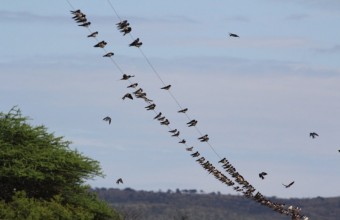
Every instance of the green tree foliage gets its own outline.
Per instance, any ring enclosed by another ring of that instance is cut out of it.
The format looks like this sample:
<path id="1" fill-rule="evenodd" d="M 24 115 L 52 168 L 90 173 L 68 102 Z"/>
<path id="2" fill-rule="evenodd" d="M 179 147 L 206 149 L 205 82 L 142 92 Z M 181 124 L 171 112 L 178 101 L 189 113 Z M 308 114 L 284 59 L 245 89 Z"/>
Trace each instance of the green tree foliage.
<path id="1" fill-rule="evenodd" d="M 89 187 L 83 183 L 87 180 L 99 176 L 103 176 L 98 162 L 87 157 L 76 151 L 69 149 L 70 142 L 63 140 L 63 137 L 56 137 L 52 134 L 47 132 L 47 128 L 43 126 L 33 126 L 28 123 L 28 118 L 22 116 L 20 110 L 14 107 L 7 113 L 0 113 L 0 219 L 115 219 L 119 219 L 118 215 L 105 203 L 99 200 L 94 193 L 89 191 Z"/>

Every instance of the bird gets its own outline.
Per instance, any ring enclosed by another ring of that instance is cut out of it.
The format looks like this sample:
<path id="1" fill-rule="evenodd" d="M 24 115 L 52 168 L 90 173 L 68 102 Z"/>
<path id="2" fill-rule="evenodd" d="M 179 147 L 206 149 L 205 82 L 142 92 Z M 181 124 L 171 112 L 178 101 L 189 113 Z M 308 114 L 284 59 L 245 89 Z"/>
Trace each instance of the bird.
<path id="1" fill-rule="evenodd" d="M 129 93 L 127 93 L 121 98 L 124 100 L 126 99 L 124 98 L 128 98 L 132 100 L 133 100 L 133 96 Z"/>
<path id="2" fill-rule="evenodd" d="M 193 147 L 189 147 L 185 149 L 188 151 L 192 151 L 193 149 Z"/>
<path id="3" fill-rule="evenodd" d="M 138 83 L 134 83 L 128 86 L 126 87 L 129 88 L 136 88 L 138 85 Z"/>
<path id="4" fill-rule="evenodd" d="M 130 75 L 124 74 L 123 75 L 121 79 L 122 80 L 127 80 L 132 77 L 134 77 L 134 75 Z"/>
<path id="5" fill-rule="evenodd" d="M 287 185 L 283 184 L 281 184 L 287 188 L 291 187 L 294 183 L 294 181 L 293 181 Z"/>
<path id="6" fill-rule="evenodd" d="M 117 27 L 117 28 L 122 29 L 125 27 L 127 27 L 129 24 L 127 20 L 124 20 L 118 23 L 116 23 Z"/>
<path id="7" fill-rule="evenodd" d="M 102 56 L 105 57 L 110 57 L 114 55 L 114 53 L 113 52 L 109 52 L 106 54 Z"/>
<path id="8" fill-rule="evenodd" d="M 315 132 L 311 132 L 310 135 L 310 137 L 314 139 L 316 136 L 320 136 L 316 133 Z"/>
<path id="9" fill-rule="evenodd" d="M 88 37 L 96 37 L 98 35 L 98 31 L 97 31 L 95 32 L 94 32 L 87 36 Z"/>
<path id="10" fill-rule="evenodd" d="M 194 126 L 199 122 L 196 120 L 192 120 L 186 124 L 188 124 L 188 127 Z"/>
<path id="11" fill-rule="evenodd" d="M 145 107 L 147 110 L 154 110 L 156 106 L 155 104 L 151 104 Z"/>
<path id="12" fill-rule="evenodd" d="M 206 142 L 210 139 L 209 138 L 207 134 L 198 138 L 201 142 Z"/>
<path id="13" fill-rule="evenodd" d="M 161 117 L 162 113 L 160 112 L 153 118 L 156 119 L 158 118 Z"/>
<path id="14" fill-rule="evenodd" d="M 102 119 L 105 121 L 108 121 L 110 125 L 111 123 L 111 117 L 107 116 L 106 117 Z"/>
<path id="15" fill-rule="evenodd" d="M 160 89 L 169 90 L 171 86 L 171 85 L 168 85 L 163 87 Z"/>
<path id="16" fill-rule="evenodd" d="M 173 129 L 175 130 L 171 130 L 168 132 L 172 133 L 176 133 L 177 131 L 177 129 Z"/>
<path id="17" fill-rule="evenodd" d="M 178 137 L 180 135 L 180 131 L 178 131 L 171 136 L 175 137 Z"/>
<path id="18" fill-rule="evenodd" d="M 197 157 L 201 154 L 197 151 L 194 153 L 190 155 L 193 157 Z"/>
<path id="19" fill-rule="evenodd" d="M 87 22 L 79 25 L 77 26 L 89 27 L 91 24 L 91 22 Z"/>
<path id="20" fill-rule="evenodd" d="M 177 112 L 179 113 L 184 113 L 189 109 L 187 108 L 183 109 L 182 109 Z"/>
<path id="21" fill-rule="evenodd" d="M 121 184 L 119 183 L 123 184 L 123 182 L 122 178 L 119 178 L 116 182 L 116 184 Z"/>
<path id="22" fill-rule="evenodd" d="M 261 172 L 260 174 L 259 172 L 259 177 L 262 179 L 264 179 L 264 176 L 268 174 L 265 172 Z"/>
<path id="23" fill-rule="evenodd" d="M 226 160 L 228 159 L 224 158 L 220 160 L 219 163 L 226 163 L 228 161 Z"/>
<path id="24" fill-rule="evenodd" d="M 179 143 L 185 144 L 186 142 L 185 138 L 184 140 L 183 138 Z"/>
<path id="25" fill-rule="evenodd" d="M 100 42 L 95 45 L 94 46 L 94 47 L 98 47 L 103 48 L 107 45 L 107 42 L 103 41 Z"/>
<path id="26" fill-rule="evenodd" d="M 130 27 L 124 27 L 123 30 L 122 28 L 120 32 L 124 33 L 123 36 L 124 36 L 129 33 L 131 32 L 132 28 Z"/>
<path id="27" fill-rule="evenodd" d="M 158 118 L 159 121 L 161 121 L 165 120 L 165 116 Z"/>
<path id="28" fill-rule="evenodd" d="M 240 37 L 238 35 L 233 33 L 229 33 L 229 36 L 232 37 Z"/>
<path id="29" fill-rule="evenodd" d="M 161 125 L 169 125 L 170 123 L 168 119 L 167 119 L 164 121 L 160 122 Z"/>
<path id="30" fill-rule="evenodd" d="M 73 14 L 81 13 L 81 10 L 79 9 L 75 10 L 71 11 L 73 10 L 70 11 L 72 15 Z"/>
<path id="31" fill-rule="evenodd" d="M 139 38 L 138 38 L 131 43 L 128 45 L 131 46 L 140 47 L 142 44 L 142 42 L 139 42 Z"/>
<path id="32" fill-rule="evenodd" d="M 337 151 L 340 152 L 340 150 Z"/>

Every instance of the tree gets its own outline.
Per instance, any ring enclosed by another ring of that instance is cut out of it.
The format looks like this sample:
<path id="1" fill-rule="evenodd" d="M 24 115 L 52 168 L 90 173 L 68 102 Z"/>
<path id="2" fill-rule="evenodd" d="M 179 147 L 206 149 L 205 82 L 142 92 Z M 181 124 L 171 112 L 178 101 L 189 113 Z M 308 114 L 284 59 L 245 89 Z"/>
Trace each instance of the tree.
<path id="1" fill-rule="evenodd" d="M 99 200 L 95 194 L 89 190 L 89 186 L 84 184 L 86 180 L 99 176 L 104 176 L 98 162 L 75 151 L 68 148 L 71 142 L 63 140 L 63 137 L 55 137 L 53 133 L 48 133 L 46 126 L 33 126 L 28 123 L 28 118 L 21 115 L 20 109 L 14 107 L 7 113 L 0 112 L 0 190 L 0 219 L 102 219 L 119 219 L 119 215 L 105 203 Z"/>

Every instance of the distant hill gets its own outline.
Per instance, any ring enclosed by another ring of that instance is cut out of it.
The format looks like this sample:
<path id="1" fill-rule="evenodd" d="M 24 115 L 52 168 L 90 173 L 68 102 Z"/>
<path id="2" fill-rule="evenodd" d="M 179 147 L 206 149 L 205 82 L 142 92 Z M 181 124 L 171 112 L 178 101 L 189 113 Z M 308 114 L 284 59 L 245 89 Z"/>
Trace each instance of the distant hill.
<path id="1" fill-rule="evenodd" d="M 117 189 L 96 188 L 94 190 L 100 198 L 106 201 L 125 216 L 125 220 L 219 220 L 286 220 L 291 218 L 289 216 L 281 215 L 272 210 L 242 196 L 228 195 L 223 195 L 219 193 L 213 193 L 205 194 L 193 189 L 189 190 L 181 190 L 162 192 L 138 191 L 128 188 L 123 190 Z M 302 213 L 310 217 L 310 220 L 340 220 L 340 197 L 328 198 L 324 198 L 320 197 L 308 199 L 279 199 L 271 196 L 270 200 L 286 204 L 297 206 L 302 208 Z"/>

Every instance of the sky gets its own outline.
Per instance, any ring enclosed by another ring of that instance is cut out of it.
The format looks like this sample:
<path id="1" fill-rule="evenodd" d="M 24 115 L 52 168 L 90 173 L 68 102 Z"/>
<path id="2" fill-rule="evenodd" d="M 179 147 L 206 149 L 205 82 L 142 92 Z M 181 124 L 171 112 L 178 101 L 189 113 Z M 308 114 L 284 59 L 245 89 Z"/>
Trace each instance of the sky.
<path id="1" fill-rule="evenodd" d="M 177 128 L 185 140 L 218 168 L 219 157 L 226 157 L 243 177 L 264 195 L 288 198 L 330 197 L 339 196 L 340 138 L 340 31 L 339 27 L 340 11 L 340 0 L 284 0 L 200 1 L 186 0 L 158 1 L 106 0 L 94 1 L 86 0 L 52 1 L 33 0 L 29 1 L 3 0 L 0 9 L 0 23 L 2 30 L 0 37 L 0 111 L 7 112 L 16 104 L 25 116 L 29 116 L 31 125 L 46 125 L 48 131 L 73 142 L 70 147 L 100 162 L 105 177 L 87 181 L 93 187 L 132 188 L 138 190 L 198 189 L 207 192 L 220 192 L 226 194 L 236 194 L 231 188 L 222 184 L 200 167 L 177 139 L 171 136 L 167 127 L 154 120 L 155 112 L 145 110 L 146 103 L 139 99 L 122 100 L 123 94 L 134 91 L 127 88 L 128 82 L 120 80 L 123 73 L 136 76 L 131 80 L 138 83 L 156 104 L 156 111 L 161 112 L 169 119 L 171 128 Z M 196 129 L 186 127 L 187 118 L 182 114 L 178 114 L 179 107 L 176 101 L 183 107 L 187 107 L 189 117 L 198 120 L 197 128 L 203 134 L 209 134 L 209 145 L 198 141 L 199 134 Z M 99 31 L 98 40 L 107 40 L 106 50 L 114 52 L 113 61 L 102 57 L 105 51 L 93 47 L 98 41 L 86 37 L 91 31 Z M 91 22 L 90 30 L 77 25 L 71 18 L 71 9 L 81 9 Z M 131 35 L 123 36 L 115 26 L 119 19 L 109 3 L 113 5 L 120 18 L 128 20 L 132 29 Z M 137 36 L 144 43 L 140 49 L 128 46 Z M 173 85 L 170 90 L 175 100 L 167 91 L 161 90 L 162 82 Z M 268 173 L 265 180 L 261 180 L 257 175 L 263 171 Z M 314 139 L 309 137 L 309 132 L 317 132 L 320 136 Z M 102 120 L 106 115 L 112 118 L 111 125 Z M 124 185 L 116 185 L 115 180 L 121 177 L 124 181 Z M 296 181 L 288 190 L 281 185 Z M 228 33 L 237 33 L 240 38 L 230 38 Z"/>

